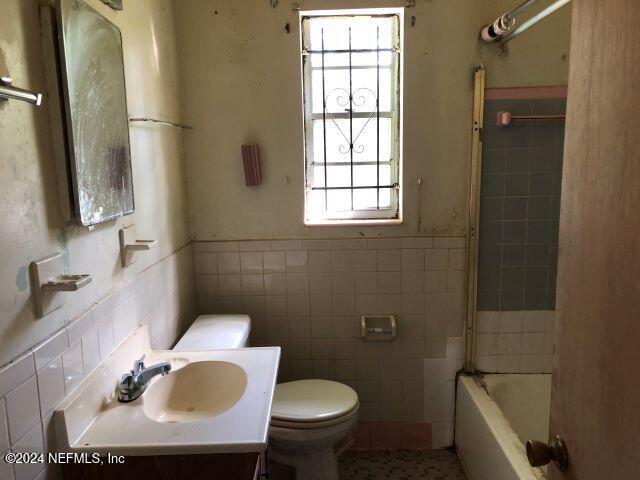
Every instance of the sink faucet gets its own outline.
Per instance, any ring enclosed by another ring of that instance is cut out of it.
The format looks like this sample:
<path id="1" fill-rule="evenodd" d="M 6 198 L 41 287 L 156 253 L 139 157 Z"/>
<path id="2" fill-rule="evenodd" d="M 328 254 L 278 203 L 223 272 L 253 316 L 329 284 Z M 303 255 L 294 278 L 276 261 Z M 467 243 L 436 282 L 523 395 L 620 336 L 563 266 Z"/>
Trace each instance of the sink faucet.
<path id="1" fill-rule="evenodd" d="M 135 400 L 143 394 L 152 378 L 158 375 L 167 375 L 171 369 L 170 362 L 163 362 L 149 367 L 145 367 L 144 362 L 144 354 L 141 358 L 135 361 L 133 370 L 124 374 L 121 379 L 118 400 L 123 403 L 127 403 Z"/>

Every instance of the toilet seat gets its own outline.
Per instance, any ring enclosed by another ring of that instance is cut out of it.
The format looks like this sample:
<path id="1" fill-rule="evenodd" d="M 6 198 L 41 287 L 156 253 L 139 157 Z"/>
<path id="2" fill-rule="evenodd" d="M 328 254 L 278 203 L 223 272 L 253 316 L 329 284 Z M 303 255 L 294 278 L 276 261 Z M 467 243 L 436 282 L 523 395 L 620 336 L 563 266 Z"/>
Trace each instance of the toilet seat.
<path id="1" fill-rule="evenodd" d="M 331 426 L 348 421 L 358 414 L 358 404 L 356 407 L 345 415 L 328 420 L 323 421 L 301 422 L 282 420 L 272 418 L 270 425 L 273 427 L 278 427 L 290 429 L 319 429 Z"/>
<path id="2" fill-rule="evenodd" d="M 343 422 L 357 414 L 358 404 L 358 397 L 356 393 L 351 387 L 334 381 L 312 379 L 314 380 L 302 380 L 283 383 L 276 386 L 273 402 L 271 425 L 289 428 L 321 428 Z"/>

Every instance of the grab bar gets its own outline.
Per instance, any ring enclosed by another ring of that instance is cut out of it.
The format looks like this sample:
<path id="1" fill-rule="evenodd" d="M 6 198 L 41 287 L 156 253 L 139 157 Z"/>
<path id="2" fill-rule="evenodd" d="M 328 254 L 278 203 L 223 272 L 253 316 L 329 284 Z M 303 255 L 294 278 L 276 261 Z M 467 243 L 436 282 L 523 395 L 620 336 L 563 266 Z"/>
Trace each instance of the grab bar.
<path id="1" fill-rule="evenodd" d="M 42 102 L 42 94 L 11 86 L 11 78 L 3 77 L 0 81 L 0 100 L 10 100 L 8 99 L 24 101 L 35 105 L 40 106 Z"/>

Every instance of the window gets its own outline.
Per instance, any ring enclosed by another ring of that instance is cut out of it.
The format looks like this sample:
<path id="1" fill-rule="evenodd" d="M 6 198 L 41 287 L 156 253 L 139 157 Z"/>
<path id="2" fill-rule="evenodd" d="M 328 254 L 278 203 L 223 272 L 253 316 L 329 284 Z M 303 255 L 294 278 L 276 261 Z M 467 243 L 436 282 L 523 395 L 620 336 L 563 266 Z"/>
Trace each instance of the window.
<path id="1" fill-rule="evenodd" d="M 375 10 L 341 15 L 330 12 L 303 13 L 301 19 L 305 138 L 305 224 L 376 222 L 401 220 L 400 152 L 400 133 L 401 11 Z"/>

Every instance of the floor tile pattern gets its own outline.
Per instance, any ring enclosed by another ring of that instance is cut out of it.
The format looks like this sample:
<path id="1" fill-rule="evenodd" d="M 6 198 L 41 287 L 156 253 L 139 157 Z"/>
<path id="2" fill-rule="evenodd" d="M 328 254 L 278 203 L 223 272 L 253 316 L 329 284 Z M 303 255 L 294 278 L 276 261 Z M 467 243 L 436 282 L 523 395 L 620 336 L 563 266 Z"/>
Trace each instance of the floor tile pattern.
<path id="1" fill-rule="evenodd" d="M 425 452 L 410 451 L 366 452 L 347 452 L 339 457 L 340 480 L 467 480 L 461 465 L 455 454 L 445 450 L 433 450 Z"/>

